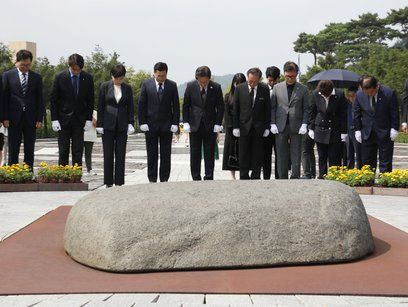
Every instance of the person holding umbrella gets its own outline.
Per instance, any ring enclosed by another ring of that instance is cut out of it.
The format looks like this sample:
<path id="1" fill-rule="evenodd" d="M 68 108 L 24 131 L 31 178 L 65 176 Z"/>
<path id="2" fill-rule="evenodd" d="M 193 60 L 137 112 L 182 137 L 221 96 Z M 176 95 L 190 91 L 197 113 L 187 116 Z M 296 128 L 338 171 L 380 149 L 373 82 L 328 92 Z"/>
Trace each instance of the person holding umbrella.
<path id="1" fill-rule="evenodd" d="M 342 154 L 342 142 L 345 142 L 347 137 L 347 103 L 343 90 L 335 89 L 333 82 L 329 80 L 320 81 L 316 90 L 314 90 L 311 96 L 311 109 L 309 123 L 309 133 L 310 138 L 315 140 L 317 146 L 318 154 L 319 174 L 318 178 L 322 180 L 327 173 L 328 168 L 327 163 L 330 166 L 340 166 Z"/>

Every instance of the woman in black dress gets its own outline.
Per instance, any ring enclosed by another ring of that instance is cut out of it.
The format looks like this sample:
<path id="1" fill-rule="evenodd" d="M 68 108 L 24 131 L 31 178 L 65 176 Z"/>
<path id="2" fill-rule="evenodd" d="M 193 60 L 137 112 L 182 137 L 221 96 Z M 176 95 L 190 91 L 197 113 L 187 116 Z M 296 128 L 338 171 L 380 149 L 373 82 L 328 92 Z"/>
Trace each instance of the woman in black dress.
<path id="1" fill-rule="evenodd" d="M 241 73 L 238 73 L 234 75 L 231 85 L 230 91 L 227 95 L 226 93 L 224 101 L 225 103 L 224 120 L 224 126 L 226 130 L 225 138 L 224 142 L 223 163 L 222 170 L 230 170 L 232 179 L 235 180 L 235 171 L 239 170 L 238 161 L 238 146 L 239 138 L 234 137 L 232 133 L 233 129 L 233 98 L 235 89 L 237 85 L 246 81 L 245 75 Z"/>

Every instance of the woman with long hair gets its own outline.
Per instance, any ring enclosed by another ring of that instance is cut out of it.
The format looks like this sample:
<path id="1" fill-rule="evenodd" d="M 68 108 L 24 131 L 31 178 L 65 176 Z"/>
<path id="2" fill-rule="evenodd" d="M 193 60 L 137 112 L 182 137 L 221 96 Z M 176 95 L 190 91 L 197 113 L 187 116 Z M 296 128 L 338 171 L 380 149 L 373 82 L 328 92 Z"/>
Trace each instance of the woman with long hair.
<path id="1" fill-rule="evenodd" d="M 235 180 L 235 171 L 239 170 L 239 166 L 238 162 L 239 154 L 238 150 L 239 146 L 239 138 L 233 137 L 233 109 L 234 107 L 233 102 L 234 92 L 237 85 L 246 81 L 245 75 L 241 73 L 234 74 L 231 84 L 230 91 L 225 96 L 224 102 L 225 102 L 224 120 L 225 134 L 224 146 L 223 159 L 223 163 L 222 170 L 230 170 L 232 179 Z"/>

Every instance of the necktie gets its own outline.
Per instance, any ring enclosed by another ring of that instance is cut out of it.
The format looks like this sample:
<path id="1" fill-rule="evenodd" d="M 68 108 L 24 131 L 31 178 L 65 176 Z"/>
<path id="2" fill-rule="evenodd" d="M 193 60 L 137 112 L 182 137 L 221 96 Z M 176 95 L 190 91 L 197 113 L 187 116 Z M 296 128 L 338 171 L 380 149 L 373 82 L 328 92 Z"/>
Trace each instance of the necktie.
<path id="1" fill-rule="evenodd" d="M 206 99 L 206 93 L 205 88 L 202 88 L 201 93 L 202 102 L 205 103 Z"/>
<path id="2" fill-rule="evenodd" d="M 27 74 L 25 73 L 21 74 L 23 75 L 21 83 L 22 91 L 23 96 L 25 96 L 27 92 Z"/>
<path id="3" fill-rule="evenodd" d="M 250 94 L 250 98 L 252 103 L 252 107 L 254 107 L 254 88 L 251 87 Z"/>
<path id="4" fill-rule="evenodd" d="M 158 94 L 159 100 L 161 103 L 163 96 L 163 90 L 162 83 L 159 83 Z"/>
<path id="5" fill-rule="evenodd" d="M 72 80 L 73 87 L 75 95 L 76 97 L 78 93 L 78 77 L 77 75 L 73 75 Z"/>
<path id="6" fill-rule="evenodd" d="M 372 108 L 375 113 L 376 110 L 376 101 L 374 96 L 372 96 Z"/>

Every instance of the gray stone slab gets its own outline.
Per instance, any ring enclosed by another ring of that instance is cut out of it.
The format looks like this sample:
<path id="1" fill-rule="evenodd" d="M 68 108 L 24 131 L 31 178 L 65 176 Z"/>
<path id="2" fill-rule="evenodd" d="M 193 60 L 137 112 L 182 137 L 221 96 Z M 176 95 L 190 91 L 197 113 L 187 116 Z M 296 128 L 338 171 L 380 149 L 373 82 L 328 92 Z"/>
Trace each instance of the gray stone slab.
<path id="1" fill-rule="evenodd" d="M 370 227 L 360 198 L 353 188 L 331 181 L 296 180 L 290 181 L 183 182 L 127 186 L 94 192 L 79 200 L 68 215 L 64 240 L 65 249 L 72 258 L 79 262 L 102 270 L 123 272 L 213 268 L 230 268 L 312 263 L 331 263 L 357 259 L 375 250 Z M 225 191 L 230 191 L 226 197 L 220 197 Z"/>

